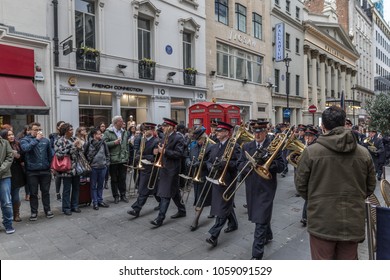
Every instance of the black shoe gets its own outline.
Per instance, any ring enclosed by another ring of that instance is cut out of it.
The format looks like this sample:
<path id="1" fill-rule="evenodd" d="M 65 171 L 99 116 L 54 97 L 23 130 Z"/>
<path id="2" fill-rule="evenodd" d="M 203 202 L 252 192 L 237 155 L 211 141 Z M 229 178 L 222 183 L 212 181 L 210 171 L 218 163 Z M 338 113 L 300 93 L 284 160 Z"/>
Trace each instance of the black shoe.
<path id="1" fill-rule="evenodd" d="M 194 231 L 198 228 L 198 224 L 194 225 L 191 225 L 190 228 L 191 231 Z"/>
<path id="2" fill-rule="evenodd" d="M 210 219 L 215 218 L 215 215 L 211 215 L 211 214 L 206 217 Z"/>
<path id="3" fill-rule="evenodd" d="M 56 194 L 57 201 L 61 201 L 61 194 L 59 193 Z"/>
<path id="4" fill-rule="evenodd" d="M 104 208 L 109 208 L 109 205 L 104 202 L 100 202 L 99 204 L 98 202 L 98 206 Z"/>
<path id="5" fill-rule="evenodd" d="M 114 203 L 117 204 L 119 203 L 119 198 L 117 197 L 114 198 Z"/>
<path id="6" fill-rule="evenodd" d="M 133 210 L 128 210 L 130 211 L 127 211 L 127 214 L 131 215 L 137 218 L 138 216 L 139 218 L 139 213 L 141 212 Z"/>
<path id="7" fill-rule="evenodd" d="M 154 211 L 159 211 L 160 210 L 160 206 L 156 206 L 155 208 L 154 206 Z"/>
<path id="8" fill-rule="evenodd" d="M 211 237 L 206 239 L 206 242 L 210 244 L 211 245 L 213 246 L 211 247 L 216 247 L 218 243 L 218 239 L 211 236 Z"/>
<path id="9" fill-rule="evenodd" d="M 156 228 L 161 226 L 163 224 L 163 220 L 158 218 L 156 218 L 156 219 L 150 222 L 150 223 L 156 227 Z"/>
<path id="10" fill-rule="evenodd" d="M 121 196 L 120 201 L 122 201 L 126 203 L 129 203 L 129 200 L 125 197 L 127 196 L 122 195 L 124 196 Z"/>
<path id="11" fill-rule="evenodd" d="M 54 216 L 53 212 L 51 211 L 47 211 L 46 213 L 46 217 L 49 219 L 53 218 Z"/>
<path id="12" fill-rule="evenodd" d="M 32 213 L 29 219 L 31 221 L 37 221 L 37 215 L 38 217 L 37 213 Z"/>
<path id="13" fill-rule="evenodd" d="M 72 215 L 72 212 L 70 211 L 64 211 L 64 214 L 68 216 Z"/>
<path id="14" fill-rule="evenodd" d="M 186 217 L 186 212 L 179 212 L 181 211 L 178 212 L 170 217 L 172 218 L 173 219 L 174 219 L 182 217 Z"/>
<path id="15" fill-rule="evenodd" d="M 286 174 L 285 173 L 281 173 L 281 177 L 284 177 L 282 178 L 286 177 Z"/>
<path id="16" fill-rule="evenodd" d="M 381 181 L 381 176 L 377 176 L 377 180 L 380 181 Z"/>
<path id="17" fill-rule="evenodd" d="M 70 211 L 77 213 L 81 213 L 81 210 L 79 208 L 75 208 Z"/>
<path id="18" fill-rule="evenodd" d="M 307 219 L 301 219 L 300 222 L 301 222 L 303 227 L 306 227 L 307 225 Z"/>
<path id="19" fill-rule="evenodd" d="M 95 204 L 93 207 L 94 210 L 99 210 L 99 206 Z"/>
<path id="20" fill-rule="evenodd" d="M 236 230 L 239 228 L 236 226 L 234 227 L 228 227 L 223 231 L 226 233 L 228 233 Z"/>

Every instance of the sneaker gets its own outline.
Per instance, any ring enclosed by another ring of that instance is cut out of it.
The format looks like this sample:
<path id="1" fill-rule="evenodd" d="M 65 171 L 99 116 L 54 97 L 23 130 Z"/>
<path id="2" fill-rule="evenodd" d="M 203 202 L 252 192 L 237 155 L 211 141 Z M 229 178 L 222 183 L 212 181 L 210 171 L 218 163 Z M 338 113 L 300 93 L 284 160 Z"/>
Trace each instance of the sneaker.
<path id="1" fill-rule="evenodd" d="M 15 230 L 12 226 L 12 225 L 6 228 L 6 234 L 11 234 L 15 232 Z"/>
<path id="2" fill-rule="evenodd" d="M 49 220 L 50 219 L 54 217 L 54 215 L 52 211 L 48 211 L 46 214 L 46 216 Z"/>
<path id="3" fill-rule="evenodd" d="M 31 221 L 37 221 L 37 213 L 32 213 L 29 219 Z"/>

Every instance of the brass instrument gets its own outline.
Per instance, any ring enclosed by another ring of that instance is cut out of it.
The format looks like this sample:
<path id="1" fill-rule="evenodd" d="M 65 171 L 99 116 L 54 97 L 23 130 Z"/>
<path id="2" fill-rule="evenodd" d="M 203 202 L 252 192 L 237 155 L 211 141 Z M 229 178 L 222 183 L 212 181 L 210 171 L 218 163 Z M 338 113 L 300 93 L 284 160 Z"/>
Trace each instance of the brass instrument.
<path id="1" fill-rule="evenodd" d="M 179 176 L 185 179 L 185 183 L 182 189 L 181 199 L 181 203 L 184 204 L 188 201 L 189 195 L 191 190 L 191 186 L 189 186 L 189 182 L 191 182 L 192 178 L 191 176 L 192 168 L 194 164 L 195 160 L 195 156 L 192 157 L 191 163 L 189 167 L 188 173 L 187 175 L 181 174 L 179 174 Z M 187 194 L 185 201 L 184 200 L 184 196 Z"/>
<path id="2" fill-rule="evenodd" d="M 299 162 L 301 154 L 306 147 L 307 145 L 307 141 L 305 146 L 300 140 L 296 139 L 296 136 L 292 133 L 288 140 L 287 141 L 285 147 L 285 149 L 293 151 L 285 158 L 289 161 L 288 162 L 296 168 Z"/>
<path id="3" fill-rule="evenodd" d="M 201 183 L 202 181 L 200 175 L 201 177 L 201 172 L 204 158 L 206 151 L 207 146 L 210 144 L 215 144 L 215 142 L 208 137 L 206 136 L 205 142 L 203 144 L 199 153 L 198 157 L 199 165 L 192 180 L 196 182 Z"/>
<path id="4" fill-rule="evenodd" d="M 167 130 L 165 134 L 163 145 L 162 151 L 161 152 L 157 161 L 154 165 L 155 166 L 159 168 L 162 168 L 163 166 L 162 161 L 163 155 L 165 151 L 165 148 L 168 142 L 168 139 L 170 130 Z"/>
<path id="5" fill-rule="evenodd" d="M 372 139 L 370 137 L 366 137 L 363 141 L 364 144 L 367 144 L 367 148 L 370 152 L 375 153 L 377 152 L 377 148 L 375 146 L 374 142 L 370 140 Z"/>
<path id="6" fill-rule="evenodd" d="M 140 154 L 138 163 L 136 167 L 134 167 L 134 169 L 143 170 L 145 169 L 142 164 L 142 160 L 143 154 L 145 147 L 146 137 L 144 133 L 141 139 L 140 146 Z"/>
<path id="7" fill-rule="evenodd" d="M 258 175 L 267 180 L 268 180 L 272 179 L 272 175 L 269 171 L 270 165 L 277 155 L 279 151 L 283 150 L 286 146 L 286 142 L 292 132 L 294 128 L 294 126 L 292 126 L 286 131 L 275 136 L 274 140 L 271 142 L 267 148 L 268 153 L 269 152 L 270 156 L 267 160 L 263 165 L 257 166 L 255 159 L 252 157 L 247 153 L 246 154 L 248 159 L 252 164 L 254 166 L 254 170 Z"/>
<path id="8" fill-rule="evenodd" d="M 219 185 L 226 186 L 224 179 L 225 176 L 228 168 L 228 164 L 233 154 L 234 149 L 236 144 L 239 139 L 243 141 L 241 142 L 247 141 L 251 141 L 254 139 L 253 135 L 252 135 L 246 130 L 244 125 L 239 126 L 238 124 L 234 129 L 232 136 L 229 140 L 228 143 L 221 160 L 226 162 L 225 166 L 218 180 L 217 180 Z"/>

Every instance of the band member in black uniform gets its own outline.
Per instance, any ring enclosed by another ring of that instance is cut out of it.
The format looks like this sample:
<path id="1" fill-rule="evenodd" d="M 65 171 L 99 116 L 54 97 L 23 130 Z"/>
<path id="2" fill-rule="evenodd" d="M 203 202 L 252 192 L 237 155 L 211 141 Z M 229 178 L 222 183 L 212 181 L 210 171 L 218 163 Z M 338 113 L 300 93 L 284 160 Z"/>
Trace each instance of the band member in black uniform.
<path id="1" fill-rule="evenodd" d="M 313 127 L 307 126 L 305 133 L 305 143 L 303 143 L 307 146 L 309 146 L 315 143 L 317 139 L 318 135 L 318 130 Z M 301 221 L 300 221 L 305 228 L 307 224 L 307 201 L 306 199 L 303 207 L 302 216 L 302 217 Z"/>
<path id="2" fill-rule="evenodd" d="M 219 141 L 217 137 L 216 131 L 215 131 L 217 127 L 217 122 L 215 120 L 211 120 L 210 124 L 210 128 L 211 132 L 209 136 L 209 138 L 215 142 L 216 143 L 220 142 Z"/>
<path id="3" fill-rule="evenodd" d="M 132 210 L 127 211 L 128 214 L 133 216 L 138 217 L 142 208 L 145 204 L 149 195 L 156 193 L 155 189 L 151 190 L 148 188 L 150 181 L 154 182 L 154 178 L 150 178 L 153 167 L 155 156 L 154 151 L 158 148 L 159 138 L 155 137 L 154 134 L 156 124 L 147 122 L 142 124 L 144 130 L 144 134 L 141 139 L 139 148 L 137 151 L 137 162 L 141 159 L 141 164 L 143 169 L 138 170 L 139 174 L 138 197 L 132 206 Z M 144 148 L 141 146 L 144 145 Z"/>
<path id="4" fill-rule="evenodd" d="M 158 146 L 158 157 L 162 157 L 160 170 L 159 175 L 160 179 L 158 183 L 157 194 L 161 199 L 159 213 L 157 218 L 150 223 L 156 227 L 160 227 L 163 223 L 170 203 L 171 198 L 178 208 L 178 212 L 170 217 L 173 218 L 186 217 L 186 212 L 185 205 L 181 203 L 181 197 L 179 189 L 179 183 L 180 163 L 184 150 L 184 138 L 176 133 L 174 129 L 177 125 L 176 121 L 167 118 L 163 118 L 164 121 L 162 125 L 164 133 L 164 139 Z"/>
<path id="5" fill-rule="evenodd" d="M 225 180 L 226 186 L 222 186 L 214 183 L 212 185 L 212 191 L 211 214 L 216 216 L 216 220 L 214 225 L 209 231 L 211 236 L 205 241 L 214 247 L 217 246 L 219 236 L 222 229 L 226 222 L 228 222 L 228 227 L 223 231 L 227 233 L 238 229 L 238 225 L 233 206 L 234 206 L 234 198 L 226 202 L 222 196 L 226 188 L 233 180 L 236 177 L 237 173 L 236 163 L 240 156 L 240 147 L 237 143 L 233 143 L 234 145 L 230 146 L 230 141 L 229 141 L 231 129 L 234 127 L 229 124 L 218 120 L 218 125 L 216 130 L 219 143 L 211 147 L 210 155 L 206 163 L 209 172 L 213 169 L 214 171 L 218 170 L 217 174 L 212 178 L 217 180 L 227 164 L 227 172 L 223 179 Z M 223 157 L 225 149 L 232 149 L 231 155 L 230 159 Z"/>
<path id="6" fill-rule="evenodd" d="M 363 142 L 363 146 L 365 146 L 369 151 L 374 162 L 377 178 L 378 181 L 380 181 L 382 176 L 382 172 L 383 172 L 382 168 L 385 161 L 385 151 L 383 143 L 381 138 L 379 138 L 377 132 L 375 128 L 369 128 L 369 135 Z"/>
<path id="7" fill-rule="evenodd" d="M 303 125 L 304 124 L 299 124 L 297 130 L 298 130 L 298 134 L 297 139 L 303 143 L 304 145 L 305 141 L 305 134 L 307 126 Z"/>
<path id="8" fill-rule="evenodd" d="M 282 172 L 285 168 L 285 164 L 280 151 L 272 162 L 269 168 L 272 178 L 268 180 L 261 178 L 256 172 L 252 171 L 245 180 L 246 190 L 246 196 L 248 212 L 248 217 L 251 222 L 255 224 L 254 239 L 252 247 L 252 259 L 263 259 L 264 247 L 269 241 L 273 239 L 273 235 L 270 224 L 272 216 L 273 202 L 275 196 L 277 185 L 277 178 L 276 174 Z M 238 162 L 238 169 L 242 170 L 247 162 L 245 151 L 252 155 L 253 155 L 258 151 L 254 158 L 256 159 L 257 163 L 261 165 L 265 163 L 267 159 L 267 155 L 266 150 L 271 142 L 270 138 L 268 136 L 267 126 L 268 122 L 258 122 L 253 128 L 255 140 L 248 143 L 244 144 L 240 160 Z M 242 176 L 245 176 L 250 169 L 250 163 L 243 172 Z"/>

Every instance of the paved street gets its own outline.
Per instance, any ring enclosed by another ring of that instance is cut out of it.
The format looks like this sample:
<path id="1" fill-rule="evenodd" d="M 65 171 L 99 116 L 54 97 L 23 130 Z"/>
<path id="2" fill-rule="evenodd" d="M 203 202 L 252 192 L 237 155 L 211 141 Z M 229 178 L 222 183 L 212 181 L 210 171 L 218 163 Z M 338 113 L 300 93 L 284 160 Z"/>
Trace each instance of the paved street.
<path id="1" fill-rule="evenodd" d="M 89 207 L 83 207 L 80 214 L 75 213 L 71 216 L 66 216 L 61 213 L 61 203 L 55 200 L 55 189 L 52 183 L 52 207 L 55 217 L 49 220 L 44 215 L 41 204 L 38 221 L 34 222 L 27 221 L 30 214 L 28 201 L 22 201 L 22 222 L 14 224 L 16 231 L 13 235 L 6 235 L 2 227 L 0 234 L 0 259 L 51 259 L 55 260 L 78 259 L 109 259 L 113 260 L 126 259 L 146 260 L 157 259 L 166 260 L 179 259 L 183 260 L 230 259 L 250 259 L 254 225 L 247 220 L 246 209 L 242 207 L 245 202 L 243 186 L 236 195 L 236 212 L 239 223 L 239 230 L 229 233 L 221 233 L 218 246 L 212 249 L 204 240 L 209 236 L 207 232 L 214 222 L 214 219 L 207 219 L 209 208 L 205 209 L 200 220 L 200 228 L 192 233 L 189 228 L 193 220 L 194 212 L 189 202 L 193 200 L 192 195 L 187 205 L 187 217 L 174 220 L 169 217 L 177 212 L 172 202 L 163 226 L 153 230 L 150 222 L 158 215 L 153 209 L 157 204 L 153 198 L 149 199 L 139 218 L 133 219 L 126 212 L 135 198 L 131 198 L 129 205 L 123 202 L 114 205 L 109 190 L 105 190 L 106 201 L 110 204 L 110 208 L 96 211 Z M 307 230 L 300 225 L 300 219 L 303 201 L 300 197 L 296 197 L 293 182 L 293 170 L 291 166 L 287 177 L 282 178 L 278 174 L 278 189 L 274 205 L 272 224 L 275 239 L 266 246 L 264 259 L 277 260 L 306 260 L 310 258 Z M 358 250 L 360 259 L 368 259 L 367 244 L 363 242 Z M 377 196 L 382 201 L 378 182 L 376 192 Z M 24 199 L 24 190 L 20 193 Z"/>

